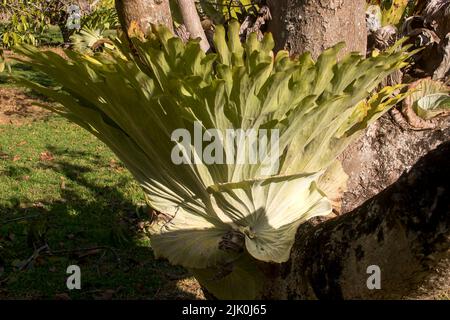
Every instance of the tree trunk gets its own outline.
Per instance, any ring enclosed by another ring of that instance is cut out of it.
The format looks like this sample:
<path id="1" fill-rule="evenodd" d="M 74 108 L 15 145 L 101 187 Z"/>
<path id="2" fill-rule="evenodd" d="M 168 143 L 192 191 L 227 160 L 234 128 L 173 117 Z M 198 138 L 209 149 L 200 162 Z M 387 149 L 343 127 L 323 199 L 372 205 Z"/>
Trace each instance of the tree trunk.
<path id="1" fill-rule="evenodd" d="M 439 126 L 434 129 L 417 131 L 400 127 L 390 114 L 386 114 L 375 123 L 368 128 L 360 139 L 344 151 L 340 157 L 345 171 L 349 176 L 347 191 L 344 196 L 342 206 L 342 212 L 348 212 L 360 206 L 363 202 L 377 194 L 397 181 L 400 176 L 411 168 L 420 158 L 441 144 L 450 140 L 450 117 L 443 118 Z"/>
<path id="2" fill-rule="evenodd" d="M 287 49 L 293 54 L 300 54 L 309 50 L 315 58 L 324 50 L 342 41 L 346 41 L 347 47 L 343 52 L 358 51 L 365 54 L 367 45 L 367 37 L 365 23 L 365 14 L 366 0 L 293 0 L 267 0 L 268 4 L 271 11 L 272 19 L 269 23 L 269 30 L 273 34 L 276 44 L 276 50 Z"/>
<path id="3" fill-rule="evenodd" d="M 64 44 L 67 45 L 71 44 L 70 43 L 70 38 L 72 35 L 74 31 L 69 29 L 66 24 L 67 20 L 67 18 L 59 22 L 58 25 L 60 29 Z"/>
<path id="4" fill-rule="evenodd" d="M 264 297 L 271 299 L 354 299 L 445 298 L 450 292 L 450 143 L 447 142 L 421 159 L 409 173 L 405 174 L 393 185 L 375 196 L 353 211 L 339 218 L 327 221 L 314 227 L 309 224 L 304 225 L 298 230 L 296 245 L 292 251 L 290 261 L 278 267 L 265 289 Z M 367 284 L 372 272 L 370 266 L 380 267 L 380 289 L 369 289 Z"/>
<path id="5" fill-rule="evenodd" d="M 170 9 L 169 0 L 116 0 L 115 3 L 116 8 L 123 30 L 127 32 L 133 25 L 133 21 L 139 27 L 142 32 L 146 33 L 152 24 L 161 24 L 165 25 L 171 29 L 173 29 L 172 18 Z"/>
<path id="6" fill-rule="evenodd" d="M 200 38 L 200 45 L 203 51 L 207 52 L 210 48 L 210 46 L 200 20 L 195 4 L 194 0 L 178 0 L 178 2 L 181 14 L 182 15 L 184 24 L 192 39 Z"/>

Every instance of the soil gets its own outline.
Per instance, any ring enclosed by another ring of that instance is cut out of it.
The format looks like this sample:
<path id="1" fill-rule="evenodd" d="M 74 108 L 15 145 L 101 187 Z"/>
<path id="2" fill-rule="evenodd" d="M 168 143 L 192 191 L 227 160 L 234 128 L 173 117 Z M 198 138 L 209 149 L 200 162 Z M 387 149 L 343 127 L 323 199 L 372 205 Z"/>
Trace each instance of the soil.
<path id="1" fill-rule="evenodd" d="M 50 112 L 41 107 L 35 105 L 38 103 L 45 103 L 39 100 L 22 90 L 15 88 L 3 87 L 5 88 L 0 88 L 0 125 L 8 124 L 19 125 L 24 124 L 43 119 L 49 116 Z"/>
<path id="2" fill-rule="evenodd" d="M 44 119 L 49 116 L 51 112 L 35 104 L 50 104 L 41 100 L 24 90 L 19 88 L 15 88 L 6 86 L 8 87 L 0 87 L 0 125 L 9 124 L 19 125 L 23 124 L 27 124 L 34 121 Z M 64 51 L 61 47 L 42 47 L 41 51 L 51 51 L 67 59 L 67 57 Z M 11 50 L 4 50 L 4 56 L 8 59 L 12 59 L 15 55 Z"/>

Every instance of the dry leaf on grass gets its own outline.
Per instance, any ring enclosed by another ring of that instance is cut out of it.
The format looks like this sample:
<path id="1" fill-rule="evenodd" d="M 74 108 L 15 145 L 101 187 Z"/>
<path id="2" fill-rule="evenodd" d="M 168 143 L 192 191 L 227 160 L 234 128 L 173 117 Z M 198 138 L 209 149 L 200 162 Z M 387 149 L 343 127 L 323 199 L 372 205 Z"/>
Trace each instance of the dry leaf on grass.
<path id="1" fill-rule="evenodd" d="M 54 157 L 52 153 L 48 151 L 46 151 L 41 153 L 40 152 L 39 160 L 42 161 L 53 161 L 54 159 Z"/>

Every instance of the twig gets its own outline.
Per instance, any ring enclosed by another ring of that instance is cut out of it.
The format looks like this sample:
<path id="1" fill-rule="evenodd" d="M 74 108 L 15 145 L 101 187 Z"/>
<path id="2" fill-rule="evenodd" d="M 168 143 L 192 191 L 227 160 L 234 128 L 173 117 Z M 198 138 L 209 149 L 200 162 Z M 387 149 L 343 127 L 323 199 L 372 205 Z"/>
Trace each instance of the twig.
<path id="1" fill-rule="evenodd" d="M 1 222 L 0 224 L 5 224 L 17 221 L 24 220 L 37 217 L 40 215 L 35 214 L 37 215 L 29 215 L 15 218 L 7 220 Z"/>
<path id="2" fill-rule="evenodd" d="M 99 249 L 106 249 L 111 251 L 114 255 L 119 264 L 121 263 L 121 260 L 114 248 L 107 246 L 93 246 L 95 247 L 79 248 L 75 249 L 59 250 L 53 251 L 51 250 L 46 254 L 51 255 L 60 255 L 69 254 L 77 252 L 89 251 Z"/>
<path id="3" fill-rule="evenodd" d="M 42 254 L 51 255 L 63 254 L 67 254 L 77 252 L 88 251 L 98 249 L 106 249 L 111 251 L 114 255 L 119 264 L 121 264 L 121 260 L 114 248 L 107 246 L 99 246 L 84 248 L 73 249 L 52 251 L 48 245 L 46 244 L 35 250 L 31 256 L 19 267 L 19 271 L 24 270 L 28 265 Z M 9 280 L 9 275 L 3 279 L 0 279 L 0 285 Z M 46 248 L 48 250 L 42 253 Z"/>
<path id="4" fill-rule="evenodd" d="M 48 244 L 46 244 L 42 246 L 34 251 L 32 255 L 28 258 L 24 264 L 20 266 L 19 271 L 22 271 L 26 267 L 40 255 L 41 251 L 42 251 L 45 249 L 49 249 Z"/>
<path id="5" fill-rule="evenodd" d="M 239 4 L 233 4 L 234 0 L 232 0 L 225 4 L 215 2 L 205 1 L 205 3 L 210 4 L 214 6 L 221 7 L 234 8 L 251 7 L 255 5 L 253 3 L 247 4 L 242 4 L 239 0 Z M 200 1 L 195 1 L 195 3 L 199 4 L 202 2 Z"/>

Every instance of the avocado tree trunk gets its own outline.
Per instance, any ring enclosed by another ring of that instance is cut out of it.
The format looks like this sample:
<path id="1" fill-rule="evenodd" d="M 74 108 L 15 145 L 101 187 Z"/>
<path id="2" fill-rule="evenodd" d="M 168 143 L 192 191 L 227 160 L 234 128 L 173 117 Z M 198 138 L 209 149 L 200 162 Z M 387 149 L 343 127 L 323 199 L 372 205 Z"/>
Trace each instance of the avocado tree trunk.
<path id="1" fill-rule="evenodd" d="M 72 36 L 73 32 L 73 30 L 69 29 L 66 24 L 67 18 L 63 19 L 64 20 L 59 21 L 58 25 L 60 29 L 61 34 L 63 39 L 64 44 L 66 45 L 70 43 L 70 37 Z"/>
<path id="2" fill-rule="evenodd" d="M 347 48 L 342 52 L 358 51 L 365 54 L 367 45 L 367 37 L 365 23 L 365 14 L 366 0 L 266 0 L 271 12 L 272 19 L 269 23 L 268 28 L 273 35 L 276 43 L 276 50 L 284 49 L 289 51 L 293 54 L 299 54 L 308 51 L 310 51 L 315 59 L 322 51 L 342 41 L 346 42 Z"/>
<path id="3" fill-rule="evenodd" d="M 172 18 L 170 8 L 169 0 L 116 0 L 115 3 L 121 25 L 124 31 L 129 31 L 130 27 L 133 27 L 133 22 L 144 34 L 150 28 L 151 24 L 162 24 L 173 30 Z"/>

